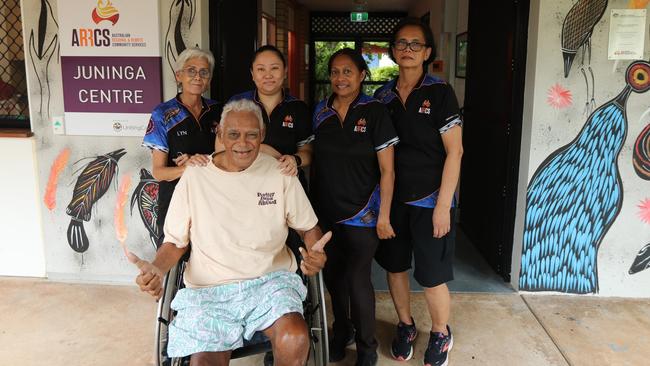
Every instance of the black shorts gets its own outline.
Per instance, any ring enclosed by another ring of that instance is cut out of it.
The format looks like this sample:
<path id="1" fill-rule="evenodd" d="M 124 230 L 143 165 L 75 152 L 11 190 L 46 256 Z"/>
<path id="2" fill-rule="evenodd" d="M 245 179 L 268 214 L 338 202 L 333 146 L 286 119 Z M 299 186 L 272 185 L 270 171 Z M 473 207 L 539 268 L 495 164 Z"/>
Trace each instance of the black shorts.
<path id="1" fill-rule="evenodd" d="M 403 272 L 409 270 L 413 259 L 415 263 L 414 278 L 422 287 L 433 287 L 453 280 L 453 262 L 456 232 L 455 223 L 455 209 L 451 208 L 451 231 L 442 238 L 433 238 L 432 209 L 408 205 L 404 203 L 393 201 L 391 212 L 391 222 L 396 234 L 395 238 L 381 241 L 376 253 L 375 258 L 379 265 L 387 271 L 393 273 Z"/>

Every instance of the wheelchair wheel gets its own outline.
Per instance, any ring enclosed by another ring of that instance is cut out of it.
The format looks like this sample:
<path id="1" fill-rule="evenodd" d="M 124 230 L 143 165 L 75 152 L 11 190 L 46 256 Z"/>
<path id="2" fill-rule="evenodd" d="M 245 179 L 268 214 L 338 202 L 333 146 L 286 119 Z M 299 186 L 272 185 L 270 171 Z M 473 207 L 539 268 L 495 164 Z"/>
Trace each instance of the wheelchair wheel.
<path id="1" fill-rule="evenodd" d="M 326 366 L 329 361 L 327 319 L 325 303 L 325 289 L 321 272 L 308 279 L 308 292 L 305 309 L 305 318 L 310 328 L 311 345 L 310 356 L 314 366 Z"/>
<path id="2" fill-rule="evenodd" d="M 171 358 L 167 356 L 168 332 L 168 326 L 175 314 L 170 305 L 175 295 L 179 289 L 183 287 L 183 283 L 182 274 L 184 270 L 185 262 L 181 262 L 173 267 L 165 277 L 163 283 L 163 292 L 161 298 L 158 303 L 156 327 L 155 332 L 155 353 L 157 366 L 178 366 L 189 365 L 189 358 Z"/>

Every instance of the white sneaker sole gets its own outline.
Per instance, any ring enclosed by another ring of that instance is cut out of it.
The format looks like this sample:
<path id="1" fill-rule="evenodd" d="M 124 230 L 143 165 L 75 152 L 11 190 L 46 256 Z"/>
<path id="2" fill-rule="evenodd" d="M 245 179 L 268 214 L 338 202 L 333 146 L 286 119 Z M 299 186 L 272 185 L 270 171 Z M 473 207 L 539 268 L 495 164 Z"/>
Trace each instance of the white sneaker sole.
<path id="1" fill-rule="evenodd" d="M 448 366 L 449 360 L 449 352 L 452 350 L 454 342 L 453 339 L 453 334 L 452 334 L 449 346 L 447 350 L 447 357 L 444 362 L 444 363 L 439 366 Z M 424 366 L 431 366 L 428 364 L 424 363 Z"/>
<path id="2" fill-rule="evenodd" d="M 412 346 L 411 345 L 409 353 L 405 359 L 400 359 L 393 354 L 392 346 L 391 344 L 390 353 L 394 360 L 404 362 L 408 361 L 413 357 L 414 353 L 414 347 Z M 413 337 L 413 343 L 417 337 L 417 329 L 416 332 L 414 339 Z"/>

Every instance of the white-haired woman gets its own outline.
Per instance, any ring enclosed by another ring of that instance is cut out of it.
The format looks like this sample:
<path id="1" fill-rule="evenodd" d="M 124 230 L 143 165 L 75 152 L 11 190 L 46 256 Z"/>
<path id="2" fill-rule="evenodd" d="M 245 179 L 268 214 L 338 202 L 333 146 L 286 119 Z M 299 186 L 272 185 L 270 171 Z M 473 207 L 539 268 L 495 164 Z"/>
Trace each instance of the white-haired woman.
<path id="1" fill-rule="evenodd" d="M 198 159 L 205 159 L 206 154 L 211 154 L 214 150 L 216 131 L 222 108 L 220 103 L 201 96 L 209 87 L 215 62 L 212 53 L 198 48 L 188 48 L 179 55 L 174 68 L 176 81 L 180 91 L 175 97 L 157 106 L 153 111 L 143 141 L 143 146 L 150 148 L 152 152 L 152 175 L 160 182 L 158 202 L 157 232 L 161 233 L 169 204 L 175 186 L 187 165 Z"/>

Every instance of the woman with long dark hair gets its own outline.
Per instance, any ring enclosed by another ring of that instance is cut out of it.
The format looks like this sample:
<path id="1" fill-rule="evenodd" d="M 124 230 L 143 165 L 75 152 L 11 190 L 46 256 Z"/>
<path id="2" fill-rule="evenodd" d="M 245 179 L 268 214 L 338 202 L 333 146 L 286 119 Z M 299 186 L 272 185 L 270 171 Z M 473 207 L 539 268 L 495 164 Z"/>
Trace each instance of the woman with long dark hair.
<path id="1" fill-rule="evenodd" d="M 312 149 L 310 143 L 313 139 L 308 106 L 304 102 L 288 94 L 282 87 L 287 75 L 287 67 L 284 55 L 275 47 L 268 44 L 259 48 L 254 54 L 251 63 L 251 73 L 255 89 L 234 96 L 229 100 L 246 99 L 251 100 L 260 106 L 266 127 L 266 135 L 260 151 L 278 159 L 282 171 L 287 175 L 298 175 L 304 187 L 307 186 L 302 168 L 310 165 Z"/>

